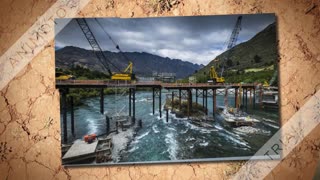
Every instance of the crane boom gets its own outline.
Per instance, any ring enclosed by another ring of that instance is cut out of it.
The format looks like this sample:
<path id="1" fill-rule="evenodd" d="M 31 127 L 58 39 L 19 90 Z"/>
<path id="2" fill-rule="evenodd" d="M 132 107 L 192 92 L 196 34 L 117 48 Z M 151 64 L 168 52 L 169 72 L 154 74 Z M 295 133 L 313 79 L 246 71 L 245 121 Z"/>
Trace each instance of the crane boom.
<path id="1" fill-rule="evenodd" d="M 112 73 L 109 66 L 110 61 L 108 62 L 107 63 L 108 59 L 105 56 L 101 48 L 91 30 L 88 25 L 86 20 L 83 18 L 77 18 L 76 20 L 85 36 L 87 40 L 91 46 L 100 63 L 101 63 L 104 69 L 107 70 L 109 75 L 112 76 Z M 117 66 L 116 68 L 118 69 Z"/>
<path id="2" fill-rule="evenodd" d="M 229 39 L 227 48 L 226 52 L 227 51 L 233 47 L 236 43 L 239 33 L 241 29 L 241 26 L 242 16 L 239 16 L 237 20 L 233 30 Z M 224 66 L 225 62 L 229 59 L 230 52 L 228 52 L 225 59 L 224 59 L 222 63 L 222 67 L 220 77 L 224 76 L 223 75 L 224 70 Z"/>

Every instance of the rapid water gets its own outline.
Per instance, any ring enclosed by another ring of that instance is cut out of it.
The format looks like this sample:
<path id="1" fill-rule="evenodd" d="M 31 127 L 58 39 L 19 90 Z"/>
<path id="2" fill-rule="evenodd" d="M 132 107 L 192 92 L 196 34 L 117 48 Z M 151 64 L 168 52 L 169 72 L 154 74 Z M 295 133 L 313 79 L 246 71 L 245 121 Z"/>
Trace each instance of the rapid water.
<path id="1" fill-rule="evenodd" d="M 196 126 L 192 124 L 187 120 L 178 118 L 173 114 L 169 113 L 169 123 L 166 122 L 166 114 L 162 107 L 162 118 L 159 117 L 158 99 L 156 97 L 155 108 L 155 115 L 152 114 L 152 92 L 138 92 L 136 94 L 136 119 L 142 119 L 143 126 L 128 146 L 128 148 L 122 152 L 120 162 L 127 162 L 155 161 L 168 160 L 179 160 L 209 158 L 249 156 L 254 155 L 257 150 L 279 129 L 278 117 L 278 111 L 267 111 L 259 110 L 257 105 L 255 110 L 249 107 L 249 99 L 248 102 L 248 113 L 257 119 L 262 120 L 262 122 L 252 126 L 233 128 L 224 123 L 222 117 L 218 115 L 215 116 L 216 120 L 213 124 L 214 128 L 209 129 Z M 100 112 L 99 97 L 82 100 L 84 105 L 75 107 L 75 130 L 76 138 L 81 138 L 86 134 L 96 133 L 97 135 L 102 134 L 106 132 L 105 118 Z M 105 95 L 105 109 L 106 113 L 122 112 L 128 114 L 128 95 L 123 96 Z M 217 95 L 217 106 L 223 106 L 224 100 L 222 95 Z M 208 99 L 208 106 L 209 116 L 212 116 L 212 97 Z M 68 113 L 68 129 L 69 139 L 71 139 L 70 120 L 70 113 Z M 230 106 L 234 106 L 234 96 L 230 95 L 228 101 Z M 164 105 L 167 91 L 162 93 L 162 106 Z M 202 104 L 202 98 L 198 98 L 198 103 Z M 195 103 L 195 96 L 193 100 Z"/>

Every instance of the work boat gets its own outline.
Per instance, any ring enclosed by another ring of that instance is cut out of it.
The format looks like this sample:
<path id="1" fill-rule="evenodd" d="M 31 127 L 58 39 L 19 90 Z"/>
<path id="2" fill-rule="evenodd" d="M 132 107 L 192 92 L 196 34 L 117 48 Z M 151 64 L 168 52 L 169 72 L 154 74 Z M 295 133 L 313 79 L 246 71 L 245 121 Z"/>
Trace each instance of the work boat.
<path id="1" fill-rule="evenodd" d="M 236 108 L 224 108 L 224 109 L 221 114 L 225 121 L 229 124 L 234 127 L 243 126 L 251 126 L 255 124 L 257 122 L 259 122 L 260 121 L 251 117 L 246 113 Z"/>

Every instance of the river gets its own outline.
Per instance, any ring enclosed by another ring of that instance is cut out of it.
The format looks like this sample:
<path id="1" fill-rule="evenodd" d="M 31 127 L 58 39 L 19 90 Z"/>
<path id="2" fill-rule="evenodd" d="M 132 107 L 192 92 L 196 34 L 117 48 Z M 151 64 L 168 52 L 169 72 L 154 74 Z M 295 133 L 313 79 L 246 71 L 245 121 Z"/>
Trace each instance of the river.
<path id="1" fill-rule="evenodd" d="M 135 137 L 128 146 L 128 148 L 122 152 L 120 162 L 139 162 L 152 161 L 175 160 L 183 160 L 209 158 L 252 156 L 279 128 L 279 118 L 278 111 L 272 111 L 260 110 L 259 108 L 253 109 L 248 105 L 248 114 L 263 122 L 257 124 L 251 127 L 243 127 L 233 128 L 224 123 L 222 117 L 217 114 L 213 123 L 214 129 L 209 129 L 198 127 L 192 124 L 188 120 L 178 118 L 173 114 L 169 113 L 169 123 L 166 122 L 165 111 L 162 111 L 162 118 L 159 117 L 158 99 L 156 98 L 155 115 L 152 114 L 152 92 L 144 91 L 146 92 L 136 91 L 136 119 L 142 119 L 143 127 L 139 129 Z M 105 133 L 105 117 L 100 112 L 99 97 L 94 97 L 83 100 L 83 105 L 74 107 L 75 121 L 75 130 L 76 138 L 81 138 L 86 134 L 94 133 L 99 134 Z M 128 95 L 121 96 L 109 95 L 105 95 L 105 109 L 106 113 L 113 113 L 122 110 L 128 114 Z M 222 95 L 217 95 L 217 106 L 223 106 L 224 100 Z M 208 106 L 209 116 L 212 116 L 212 98 L 208 98 Z M 68 112 L 68 131 L 69 139 L 71 138 L 70 119 L 70 112 Z M 234 96 L 230 96 L 228 101 L 230 106 L 234 106 Z M 164 104 L 167 91 L 162 91 L 162 107 Z M 202 103 L 202 98 L 198 98 L 198 103 Z"/>

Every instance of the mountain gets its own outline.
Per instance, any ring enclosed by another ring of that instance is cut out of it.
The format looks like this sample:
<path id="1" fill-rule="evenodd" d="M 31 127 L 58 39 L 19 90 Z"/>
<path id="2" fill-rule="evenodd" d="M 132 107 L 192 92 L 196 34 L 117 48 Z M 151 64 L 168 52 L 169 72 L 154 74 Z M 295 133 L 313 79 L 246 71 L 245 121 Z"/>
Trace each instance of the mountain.
<path id="1" fill-rule="evenodd" d="M 207 65 L 194 74 L 198 79 L 207 79 L 209 75 L 209 68 L 213 65 L 220 76 L 220 74 L 223 60 L 225 60 L 224 64 L 225 70 L 224 76 L 234 73 L 234 75 L 239 75 L 239 73 L 243 72 L 249 69 L 263 69 L 274 65 L 278 58 L 277 49 L 276 24 L 272 23 L 249 40 L 245 42 L 241 43 L 226 51 L 219 55 Z M 229 59 L 226 61 L 226 57 L 229 53 Z"/>
<path id="2" fill-rule="evenodd" d="M 159 72 L 176 73 L 177 78 L 184 78 L 190 75 L 204 66 L 202 65 L 195 64 L 177 59 L 171 59 L 167 57 L 163 57 L 143 52 L 124 52 L 124 55 L 128 57 L 133 63 L 133 70 L 136 75 L 152 75 L 152 72 Z M 77 65 L 102 72 L 104 71 L 97 58 L 93 51 L 71 46 L 66 47 L 62 48 L 55 51 L 56 61 L 56 68 L 68 69 Z M 112 52 L 108 51 L 104 51 L 105 56 L 117 67 L 121 70 L 125 69 L 128 64 L 128 60 L 120 53 Z M 115 67 L 109 64 L 111 71 L 115 72 L 117 71 Z"/>

